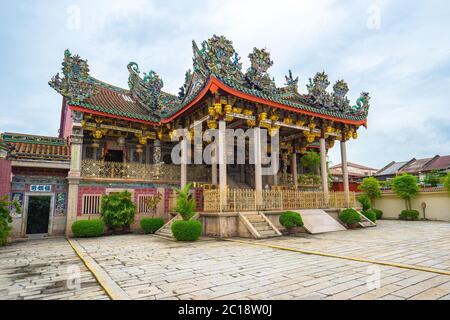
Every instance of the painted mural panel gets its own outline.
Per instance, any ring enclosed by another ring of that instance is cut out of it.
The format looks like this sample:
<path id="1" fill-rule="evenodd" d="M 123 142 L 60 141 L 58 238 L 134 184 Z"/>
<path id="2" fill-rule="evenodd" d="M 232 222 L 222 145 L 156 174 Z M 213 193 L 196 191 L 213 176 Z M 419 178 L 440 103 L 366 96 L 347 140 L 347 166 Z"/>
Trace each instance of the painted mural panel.
<path id="1" fill-rule="evenodd" d="M 54 216 L 62 216 L 66 214 L 67 200 L 67 193 L 56 193 L 55 204 Z"/>
<path id="2" fill-rule="evenodd" d="M 20 212 L 17 212 L 15 206 L 11 206 L 10 211 L 11 216 L 14 217 L 21 217 L 22 215 L 23 205 L 24 193 L 14 192 L 11 195 L 11 200 L 16 202 L 19 203 L 20 207 Z"/>

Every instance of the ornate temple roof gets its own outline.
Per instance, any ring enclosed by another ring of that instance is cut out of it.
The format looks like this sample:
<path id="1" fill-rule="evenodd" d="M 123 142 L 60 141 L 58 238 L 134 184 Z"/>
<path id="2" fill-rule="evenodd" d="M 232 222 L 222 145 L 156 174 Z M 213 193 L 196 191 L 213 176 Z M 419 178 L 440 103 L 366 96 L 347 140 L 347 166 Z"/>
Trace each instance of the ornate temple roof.
<path id="1" fill-rule="evenodd" d="M 65 140 L 60 138 L 11 133 L 2 133 L 0 139 L 4 144 L 8 146 L 9 156 L 11 159 L 24 160 L 39 160 L 62 161 L 70 161 L 70 155 L 69 148 Z"/>
<path id="2" fill-rule="evenodd" d="M 235 51 L 231 42 L 224 37 L 215 35 L 208 40 L 202 42 L 200 48 L 193 41 L 193 70 L 188 70 L 185 75 L 185 81 L 178 96 L 162 91 L 163 82 L 156 72 L 141 73 L 137 64 L 131 61 L 128 66 L 129 76 L 128 89 L 119 88 L 98 80 L 89 75 L 89 67 L 86 60 L 82 60 L 78 55 L 74 56 L 66 49 L 62 70 L 63 78 L 58 74 L 48 83 L 57 91 L 67 98 L 71 107 L 119 117 L 157 124 L 169 122 L 200 100 L 209 90 L 218 89 L 251 101 L 290 111 L 357 125 L 366 124 L 370 98 L 368 93 L 363 92 L 353 107 L 347 98 L 348 86 L 343 80 L 337 81 L 333 87 L 333 92 L 329 93 L 327 89 L 330 84 L 328 77 L 324 72 L 318 73 L 308 82 L 306 94 L 299 94 L 298 89 L 298 77 L 294 79 L 291 72 L 285 77 L 285 86 L 277 87 L 274 80 L 267 71 L 273 64 L 268 50 L 255 48 L 249 56 L 251 65 L 245 73 L 242 69 L 241 57 Z"/>

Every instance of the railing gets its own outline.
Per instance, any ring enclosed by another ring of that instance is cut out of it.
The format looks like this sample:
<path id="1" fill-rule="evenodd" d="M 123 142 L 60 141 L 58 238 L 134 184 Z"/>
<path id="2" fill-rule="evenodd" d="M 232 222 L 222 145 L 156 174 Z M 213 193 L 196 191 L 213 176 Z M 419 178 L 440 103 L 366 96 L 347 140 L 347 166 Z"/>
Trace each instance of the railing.
<path id="1" fill-rule="evenodd" d="M 180 166 L 174 165 L 164 165 L 130 163 L 112 162 L 89 160 L 83 160 L 81 166 L 81 175 L 83 178 L 100 179 L 119 179 L 128 180 L 151 181 L 164 181 L 179 182 L 181 179 L 181 175 Z M 187 180 L 197 182 L 209 182 L 211 175 L 211 168 L 200 165 L 188 165 L 187 172 Z"/>
<path id="2" fill-rule="evenodd" d="M 227 192 L 227 202 L 225 206 L 221 208 L 220 201 L 220 190 L 204 190 L 204 211 L 211 212 L 223 211 L 228 212 L 255 211 L 281 210 L 298 209 L 339 208 L 356 207 L 356 197 L 354 192 L 350 192 L 349 197 L 349 203 L 347 204 L 344 192 L 329 192 L 329 200 L 326 204 L 324 193 L 317 191 L 276 190 L 263 190 L 261 199 L 258 204 L 257 193 L 252 189 L 229 189 Z"/>

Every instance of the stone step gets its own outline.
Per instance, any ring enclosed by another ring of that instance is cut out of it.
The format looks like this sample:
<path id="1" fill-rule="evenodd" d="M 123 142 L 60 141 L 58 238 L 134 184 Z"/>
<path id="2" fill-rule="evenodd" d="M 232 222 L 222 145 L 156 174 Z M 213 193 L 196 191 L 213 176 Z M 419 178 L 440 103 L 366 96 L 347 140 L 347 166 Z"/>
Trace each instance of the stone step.
<path id="1" fill-rule="evenodd" d="M 246 217 L 250 222 L 255 223 L 259 223 L 266 222 L 264 218 L 260 216 L 246 216 Z"/>
<path id="2" fill-rule="evenodd" d="M 264 226 L 258 226 L 256 227 L 255 225 L 255 229 L 259 232 L 264 231 L 273 231 L 272 228 L 268 225 Z"/>
<path id="3" fill-rule="evenodd" d="M 266 226 L 268 225 L 266 221 L 262 222 L 257 222 L 251 224 L 256 228 L 257 227 Z"/>
<path id="4" fill-rule="evenodd" d="M 269 230 L 265 231 L 259 231 L 259 234 L 264 237 L 265 236 L 275 236 L 278 234 L 273 230 Z"/>

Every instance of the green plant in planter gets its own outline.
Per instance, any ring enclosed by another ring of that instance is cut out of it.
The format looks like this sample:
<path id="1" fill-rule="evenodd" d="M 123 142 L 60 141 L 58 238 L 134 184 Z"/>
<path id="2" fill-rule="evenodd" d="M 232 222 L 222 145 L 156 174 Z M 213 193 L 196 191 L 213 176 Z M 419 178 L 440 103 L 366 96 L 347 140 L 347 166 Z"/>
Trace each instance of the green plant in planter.
<path id="1" fill-rule="evenodd" d="M 96 219 L 98 220 L 80 220 L 73 223 L 71 227 L 73 233 L 75 237 L 98 237 L 103 235 L 104 234 L 105 226 L 104 222 L 102 220 Z"/>
<path id="2" fill-rule="evenodd" d="M 412 220 L 410 221 L 418 220 L 419 215 L 419 211 L 415 210 L 404 210 L 400 213 L 399 218 L 401 220 Z"/>
<path id="3" fill-rule="evenodd" d="M 125 190 L 125 191 L 118 193 L 112 193 L 108 195 L 103 195 L 101 203 L 101 215 L 102 219 L 107 227 L 111 230 L 117 231 L 118 229 L 122 229 L 122 231 L 129 229 L 129 226 L 133 223 L 136 210 L 136 206 L 131 199 L 131 193 Z"/>
<path id="4" fill-rule="evenodd" d="M 9 196 L 5 195 L 5 196 L 0 197 L 0 246 L 3 246 L 7 244 L 7 239 L 11 231 L 11 227 L 10 225 L 12 222 L 12 218 L 10 214 L 10 206 L 13 206 L 17 212 L 21 212 L 21 207 L 19 203 L 15 201 L 7 201 Z"/>
<path id="5" fill-rule="evenodd" d="M 295 212 L 289 211 L 287 211 L 280 215 L 279 220 L 280 224 L 283 226 L 290 232 L 293 228 L 298 227 L 302 227 L 304 224 L 300 214 Z"/>
<path id="6" fill-rule="evenodd" d="M 356 225 L 357 224 L 361 221 L 361 217 L 355 209 L 353 209 L 349 208 L 342 211 L 339 216 L 340 220 L 346 224 L 350 226 Z"/>
<path id="7" fill-rule="evenodd" d="M 156 232 L 158 230 L 163 227 L 165 223 L 163 219 L 161 218 L 143 218 L 142 220 L 141 218 L 140 225 L 142 229 L 143 229 L 145 234 L 152 234 Z"/>
<path id="8" fill-rule="evenodd" d="M 377 219 L 377 215 L 375 211 L 373 210 L 375 209 L 370 209 L 361 213 L 366 217 L 366 218 L 375 223 Z"/>
<path id="9" fill-rule="evenodd" d="M 202 232 L 202 226 L 201 222 L 190 220 L 195 214 L 196 203 L 195 200 L 189 192 L 191 188 L 191 184 L 188 184 L 181 189 L 182 190 L 177 190 L 178 196 L 176 203 L 175 211 L 182 217 L 182 220 L 179 220 L 172 223 L 171 229 L 174 236 L 178 241 L 193 241 L 197 240 L 200 236 Z"/>

